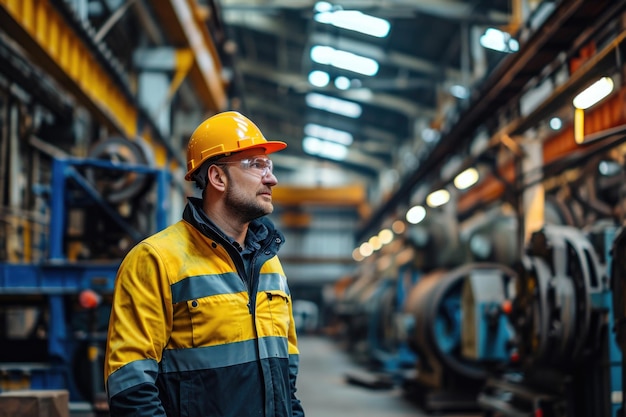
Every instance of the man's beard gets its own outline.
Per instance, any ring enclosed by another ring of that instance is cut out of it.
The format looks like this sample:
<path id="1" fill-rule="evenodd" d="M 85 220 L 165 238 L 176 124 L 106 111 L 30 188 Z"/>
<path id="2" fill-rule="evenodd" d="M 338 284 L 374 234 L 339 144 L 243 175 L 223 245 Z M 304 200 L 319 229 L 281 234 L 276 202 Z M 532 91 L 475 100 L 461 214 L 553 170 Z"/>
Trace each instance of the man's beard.
<path id="1" fill-rule="evenodd" d="M 225 206 L 229 208 L 231 213 L 236 216 L 243 222 L 249 222 L 263 216 L 270 214 L 273 210 L 273 206 L 269 203 L 270 207 L 269 208 L 264 205 L 260 204 L 255 200 L 251 200 L 247 198 L 241 193 L 239 193 L 231 188 L 226 191 L 224 198 L 225 198 Z"/>

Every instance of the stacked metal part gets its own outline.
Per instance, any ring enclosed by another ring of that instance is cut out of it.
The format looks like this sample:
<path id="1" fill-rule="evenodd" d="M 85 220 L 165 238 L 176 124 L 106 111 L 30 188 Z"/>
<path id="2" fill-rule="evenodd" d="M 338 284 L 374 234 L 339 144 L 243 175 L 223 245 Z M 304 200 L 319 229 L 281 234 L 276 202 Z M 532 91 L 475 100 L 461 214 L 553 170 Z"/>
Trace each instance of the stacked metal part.
<path id="1" fill-rule="evenodd" d="M 506 313 L 513 330 L 511 339 L 504 341 L 504 345 L 511 354 L 508 363 L 504 361 L 500 370 L 491 374 L 479 397 L 480 406 L 491 412 L 507 416 L 520 415 L 581 416 L 614 416 L 621 405 L 614 394 L 621 391 L 621 380 L 616 377 L 622 365 L 621 355 L 615 342 L 612 320 L 613 303 L 607 266 L 612 258 L 610 252 L 616 229 L 612 222 L 604 222 L 586 232 L 567 226 L 547 225 L 533 234 L 520 267 L 511 309 Z"/>

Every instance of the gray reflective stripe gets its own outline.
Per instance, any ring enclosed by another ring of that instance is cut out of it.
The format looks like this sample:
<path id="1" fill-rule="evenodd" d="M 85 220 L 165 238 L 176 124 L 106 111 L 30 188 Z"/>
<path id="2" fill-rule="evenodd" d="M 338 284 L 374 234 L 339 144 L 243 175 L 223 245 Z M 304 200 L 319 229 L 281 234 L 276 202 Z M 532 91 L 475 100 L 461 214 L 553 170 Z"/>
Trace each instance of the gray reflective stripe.
<path id="1" fill-rule="evenodd" d="M 261 291 L 276 290 L 282 291 L 290 295 L 289 290 L 286 279 L 283 275 L 276 273 L 268 273 L 266 274 L 262 274 L 260 278 L 258 291 L 263 292 Z"/>
<path id="2" fill-rule="evenodd" d="M 171 285 L 172 299 L 172 303 L 177 303 L 200 298 L 221 294 L 234 294 L 247 291 L 243 280 L 235 273 L 230 272 L 222 275 L 218 274 L 193 276 L 184 279 L 176 283 Z M 260 276 L 259 287 L 258 291 L 265 291 L 278 290 L 290 294 L 286 279 L 284 276 L 278 273 L 267 273 Z"/>
<path id="3" fill-rule="evenodd" d="M 289 366 L 298 368 L 299 366 L 299 354 L 289 354 Z"/>
<path id="4" fill-rule="evenodd" d="M 252 362 L 257 360 L 257 352 L 255 339 L 246 341 L 205 347 L 167 350 L 163 352 L 162 366 L 161 370 L 165 373 L 192 371 L 207 369 L 213 369 Z M 275 337 L 266 337 L 258 340 L 260 360 L 272 357 L 285 358 L 289 358 L 287 338 Z"/>
<path id="5" fill-rule="evenodd" d="M 117 394 L 131 387 L 146 383 L 154 384 L 156 380 L 158 372 L 158 363 L 152 359 L 144 359 L 131 362 L 118 369 L 110 375 L 107 380 L 107 390 L 109 398 L 111 398 Z"/>
<path id="6" fill-rule="evenodd" d="M 172 298 L 172 302 L 176 303 L 219 294 L 233 294 L 246 291 L 246 288 L 241 278 L 236 273 L 232 273 L 193 276 L 182 280 L 176 283 L 171 286 Z"/>

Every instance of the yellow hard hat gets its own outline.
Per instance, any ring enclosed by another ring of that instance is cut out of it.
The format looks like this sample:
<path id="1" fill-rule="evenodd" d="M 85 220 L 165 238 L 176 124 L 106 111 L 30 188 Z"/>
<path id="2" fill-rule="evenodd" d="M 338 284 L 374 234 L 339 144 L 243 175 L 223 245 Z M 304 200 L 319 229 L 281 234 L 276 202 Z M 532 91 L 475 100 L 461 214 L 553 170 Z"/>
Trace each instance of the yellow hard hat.
<path id="1" fill-rule="evenodd" d="M 192 134 L 187 147 L 187 172 L 184 180 L 192 181 L 191 175 L 208 159 L 220 155 L 227 155 L 234 152 L 252 149 L 264 149 L 266 155 L 283 149 L 288 145 L 283 142 L 266 140 L 259 128 L 250 119 L 235 111 L 227 111 L 215 115 L 202 122 Z"/>

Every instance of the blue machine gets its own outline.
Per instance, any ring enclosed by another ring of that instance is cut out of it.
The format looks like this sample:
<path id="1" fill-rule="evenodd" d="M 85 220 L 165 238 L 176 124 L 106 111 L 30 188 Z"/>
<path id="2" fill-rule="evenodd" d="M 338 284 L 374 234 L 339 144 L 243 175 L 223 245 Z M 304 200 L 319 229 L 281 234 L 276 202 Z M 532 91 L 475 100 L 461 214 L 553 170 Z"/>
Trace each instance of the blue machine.
<path id="1" fill-rule="evenodd" d="M 508 320 L 509 304 L 509 285 L 515 274 L 511 272 L 507 275 L 500 270 L 492 268 L 485 269 L 477 268 L 467 276 L 464 284 L 462 297 L 463 313 L 461 328 L 462 338 L 462 356 L 486 363 L 507 363 L 515 353 L 511 348 L 510 343 L 513 337 L 513 330 Z"/>
<path id="2" fill-rule="evenodd" d="M 424 275 L 413 288 L 410 295 L 408 308 L 416 321 L 409 342 L 411 347 L 417 354 L 417 371 L 413 380 L 406 381 L 405 388 L 409 396 L 425 410 L 434 411 L 477 410 L 478 406 L 476 399 L 487 375 L 487 368 L 484 360 L 463 355 L 467 342 L 464 337 L 465 325 L 475 326 L 486 315 L 463 309 L 471 289 L 478 288 L 467 283 L 478 282 L 493 283 L 494 279 L 508 282 L 515 275 L 515 271 L 502 265 L 493 263 L 469 263 L 450 270 L 437 270 Z M 482 343 L 482 346 L 473 346 L 474 350 L 483 353 L 488 352 L 492 354 L 497 351 L 491 345 Z M 484 305 L 479 303 L 478 309 L 482 310 Z M 473 297 L 472 300 L 479 301 L 480 297 Z M 477 315 L 477 320 L 473 320 L 473 315 Z M 488 301 L 493 304 L 493 298 Z"/>
<path id="3" fill-rule="evenodd" d="M 501 361 L 499 368 L 494 368 L 478 399 L 482 408 L 499 416 L 608 417 L 618 416 L 621 405 L 622 382 L 620 376 L 622 365 L 622 356 L 614 337 L 613 303 L 610 279 L 611 275 L 611 249 L 616 230 L 612 224 L 600 224 L 586 233 L 572 227 L 548 225 L 532 235 L 516 284 L 510 312 L 507 317 L 513 330 L 512 337 L 507 341 L 499 337 L 498 331 L 491 331 L 491 342 L 515 353 L 515 361 Z M 488 350 L 483 350 L 483 356 L 489 357 Z"/>
<path id="4" fill-rule="evenodd" d="M 610 269 L 613 311 L 612 325 L 615 330 L 615 337 L 616 343 L 622 354 L 626 353 L 626 229 L 622 228 L 616 233 L 616 237 L 612 243 Z M 619 416 L 623 416 L 626 411 L 626 398 L 621 392 L 614 402 L 618 410 Z M 621 371 L 621 378 L 622 388 L 626 383 L 626 366 L 622 366 Z M 615 375 L 616 370 L 613 366 L 611 375 L 612 379 L 620 379 L 619 375 Z M 616 405 L 621 401 L 621 407 Z M 611 352 L 612 356 L 617 353 Z"/>
<path id="5" fill-rule="evenodd" d="M 0 263 L 0 319 L 14 324 L 12 329 L 5 325 L 0 328 L 0 390 L 23 389 L 65 389 L 69 391 L 71 403 L 92 403 L 97 409 L 103 390 L 102 357 L 114 281 L 121 258 L 109 258 L 92 253 L 93 259 L 69 259 L 67 251 L 72 243 L 72 237 L 68 230 L 68 215 L 73 210 L 86 210 L 86 222 L 95 223 L 89 216 L 97 215 L 99 221 L 107 218 L 105 230 L 101 234 L 90 237 L 95 241 L 104 241 L 108 233 L 127 237 L 131 245 L 147 235 L 166 226 L 169 185 L 169 172 L 142 165 L 121 164 L 98 159 L 53 159 L 51 185 L 44 188 L 49 201 L 49 226 L 45 261 L 36 263 Z M 88 178 L 88 174 L 99 176 L 112 173 L 127 173 L 149 177 L 154 188 L 157 203 L 153 215 L 155 225 L 149 231 L 136 229 L 127 218 L 118 213 L 106 198 Z"/>
<path id="6" fill-rule="evenodd" d="M 378 290 L 378 308 L 370 313 L 368 332 L 368 344 L 373 360 L 378 364 L 382 371 L 396 377 L 404 370 L 414 367 L 416 362 L 416 354 L 408 347 L 407 334 L 412 325 L 408 320 L 411 316 L 403 312 L 407 296 L 411 288 L 418 282 L 420 274 L 412 264 L 408 263 L 399 267 L 397 277 L 393 279 L 382 280 Z"/>

